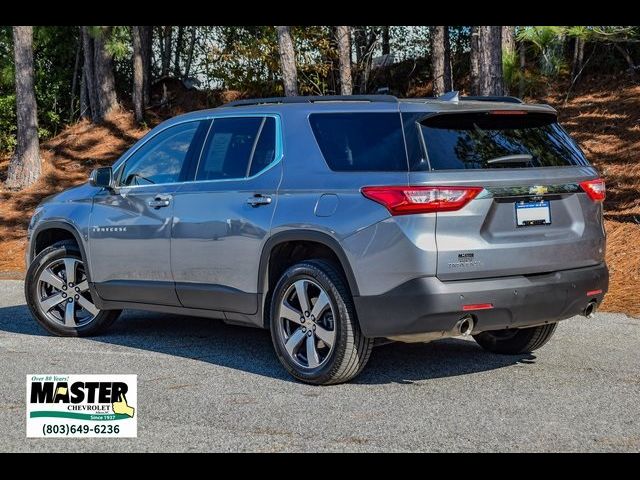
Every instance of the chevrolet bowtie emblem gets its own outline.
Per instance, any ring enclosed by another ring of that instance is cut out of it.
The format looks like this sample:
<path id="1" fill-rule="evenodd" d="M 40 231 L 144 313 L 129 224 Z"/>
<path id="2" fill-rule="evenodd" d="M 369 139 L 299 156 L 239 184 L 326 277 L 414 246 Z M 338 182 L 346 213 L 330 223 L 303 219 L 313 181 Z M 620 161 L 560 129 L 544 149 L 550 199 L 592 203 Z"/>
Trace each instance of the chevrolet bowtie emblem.
<path id="1" fill-rule="evenodd" d="M 538 195 L 542 195 L 548 193 L 548 188 L 544 186 L 533 186 L 529 188 L 529 194 Z"/>

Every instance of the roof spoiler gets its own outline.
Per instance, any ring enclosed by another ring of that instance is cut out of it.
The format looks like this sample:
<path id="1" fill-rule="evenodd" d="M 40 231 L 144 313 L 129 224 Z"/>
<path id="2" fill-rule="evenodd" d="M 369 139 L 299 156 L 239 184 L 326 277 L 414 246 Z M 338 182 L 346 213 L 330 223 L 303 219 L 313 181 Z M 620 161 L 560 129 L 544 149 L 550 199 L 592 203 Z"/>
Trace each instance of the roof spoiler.
<path id="1" fill-rule="evenodd" d="M 390 95 L 327 95 L 325 96 L 302 96 L 280 97 L 273 97 L 257 99 L 246 99 L 233 101 L 223 105 L 226 107 L 232 107 L 256 105 L 275 104 L 298 104 L 309 103 L 332 102 L 371 102 L 398 103 L 397 97 Z"/>
<path id="2" fill-rule="evenodd" d="M 525 103 L 521 99 L 513 96 L 463 96 L 459 98 L 462 101 L 476 101 L 495 102 L 499 102 L 521 104 Z"/>

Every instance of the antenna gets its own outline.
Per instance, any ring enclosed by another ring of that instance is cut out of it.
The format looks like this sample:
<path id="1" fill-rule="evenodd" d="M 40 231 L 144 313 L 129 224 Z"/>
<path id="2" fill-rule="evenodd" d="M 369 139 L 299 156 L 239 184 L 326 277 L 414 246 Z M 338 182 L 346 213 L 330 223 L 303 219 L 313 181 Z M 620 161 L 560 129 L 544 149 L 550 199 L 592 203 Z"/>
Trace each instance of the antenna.
<path id="1" fill-rule="evenodd" d="M 458 91 L 449 91 L 438 97 L 437 98 L 438 100 L 445 101 L 458 102 L 459 100 Z"/>

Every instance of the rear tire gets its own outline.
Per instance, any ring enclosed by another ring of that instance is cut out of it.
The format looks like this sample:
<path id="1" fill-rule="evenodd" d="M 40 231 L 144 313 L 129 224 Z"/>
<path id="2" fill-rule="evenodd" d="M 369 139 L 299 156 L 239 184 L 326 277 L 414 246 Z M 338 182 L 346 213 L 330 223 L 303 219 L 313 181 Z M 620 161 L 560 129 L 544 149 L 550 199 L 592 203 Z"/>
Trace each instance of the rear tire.
<path id="1" fill-rule="evenodd" d="M 374 341 L 364 336 L 359 327 L 351 294 L 343 277 L 335 266 L 324 260 L 309 260 L 294 265 L 285 271 L 274 289 L 270 310 L 270 328 L 276 355 L 283 366 L 293 377 L 306 383 L 318 385 L 338 384 L 351 380 L 361 372 L 369 359 Z M 299 296 L 305 297 L 301 303 Z"/>
<path id="2" fill-rule="evenodd" d="M 48 331 L 59 336 L 81 337 L 95 335 L 105 330 L 118 318 L 122 310 L 99 310 L 94 306 L 89 288 L 85 265 L 78 247 L 73 241 L 61 241 L 45 249 L 37 255 L 29 267 L 25 281 L 25 295 L 29 309 L 38 323 Z"/>
<path id="3" fill-rule="evenodd" d="M 552 323 L 533 327 L 519 329 L 507 330 L 485 331 L 473 336 L 476 342 L 484 349 L 494 353 L 513 355 L 529 353 L 541 347 L 549 341 L 556 329 L 558 323 Z"/>

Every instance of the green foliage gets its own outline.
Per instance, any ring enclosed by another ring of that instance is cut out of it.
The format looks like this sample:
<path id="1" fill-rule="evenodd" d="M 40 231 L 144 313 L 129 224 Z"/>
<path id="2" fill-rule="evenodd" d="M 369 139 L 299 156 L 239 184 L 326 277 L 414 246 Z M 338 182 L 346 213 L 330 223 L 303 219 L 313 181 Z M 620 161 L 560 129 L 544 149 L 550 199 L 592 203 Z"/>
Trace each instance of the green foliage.
<path id="1" fill-rule="evenodd" d="M 519 66 L 519 56 L 517 52 L 512 52 L 502 51 L 503 80 L 509 92 L 517 91 L 522 75 Z"/>
<path id="2" fill-rule="evenodd" d="M 36 99 L 38 104 L 39 137 L 45 139 L 57 133 L 69 117 L 70 101 L 70 87 L 72 80 L 76 50 L 78 43 L 78 27 L 67 27 L 39 26 L 34 28 L 34 62 Z M 10 152 L 15 145 L 16 122 L 14 80 L 14 68 L 12 30 L 10 26 L 0 27 L 0 152 Z"/>
<path id="3" fill-rule="evenodd" d="M 16 119 L 14 81 L 13 47 L 12 40 L 12 27 L 3 25 L 0 29 L 0 153 L 10 151 L 14 148 L 15 144 Z"/>
<path id="4" fill-rule="evenodd" d="M 0 96 L 0 152 L 7 152 L 12 151 L 16 143 L 16 139 L 15 135 L 16 131 L 16 116 L 15 95 L 13 94 Z"/>
<path id="5" fill-rule="evenodd" d="M 631 39 L 638 36 L 639 31 L 638 27 L 632 26 L 571 26 L 569 27 L 555 27 L 563 30 L 566 35 L 572 37 L 578 37 L 586 41 L 598 41 L 602 42 L 621 41 Z"/>
<path id="6" fill-rule="evenodd" d="M 130 58 L 132 53 L 131 38 L 131 32 L 129 27 L 125 26 L 115 26 L 110 29 L 108 37 L 106 40 L 106 47 L 108 52 L 113 56 L 115 61 L 119 61 Z"/>
<path id="7" fill-rule="evenodd" d="M 566 68 L 566 63 L 563 56 L 562 47 L 562 39 L 565 33 L 565 27 L 555 26 L 528 26 L 520 29 L 517 34 L 517 40 L 522 41 L 529 42 L 534 48 L 539 57 L 540 69 L 543 76 L 552 77 L 556 76 Z"/>
<path id="8" fill-rule="evenodd" d="M 204 61 L 202 66 L 205 74 L 209 79 L 216 79 L 219 87 L 225 89 L 268 93 L 275 93 L 277 79 L 279 75 L 279 61 L 276 31 L 274 27 L 256 26 L 224 26 L 210 32 L 212 38 L 205 47 Z"/>

